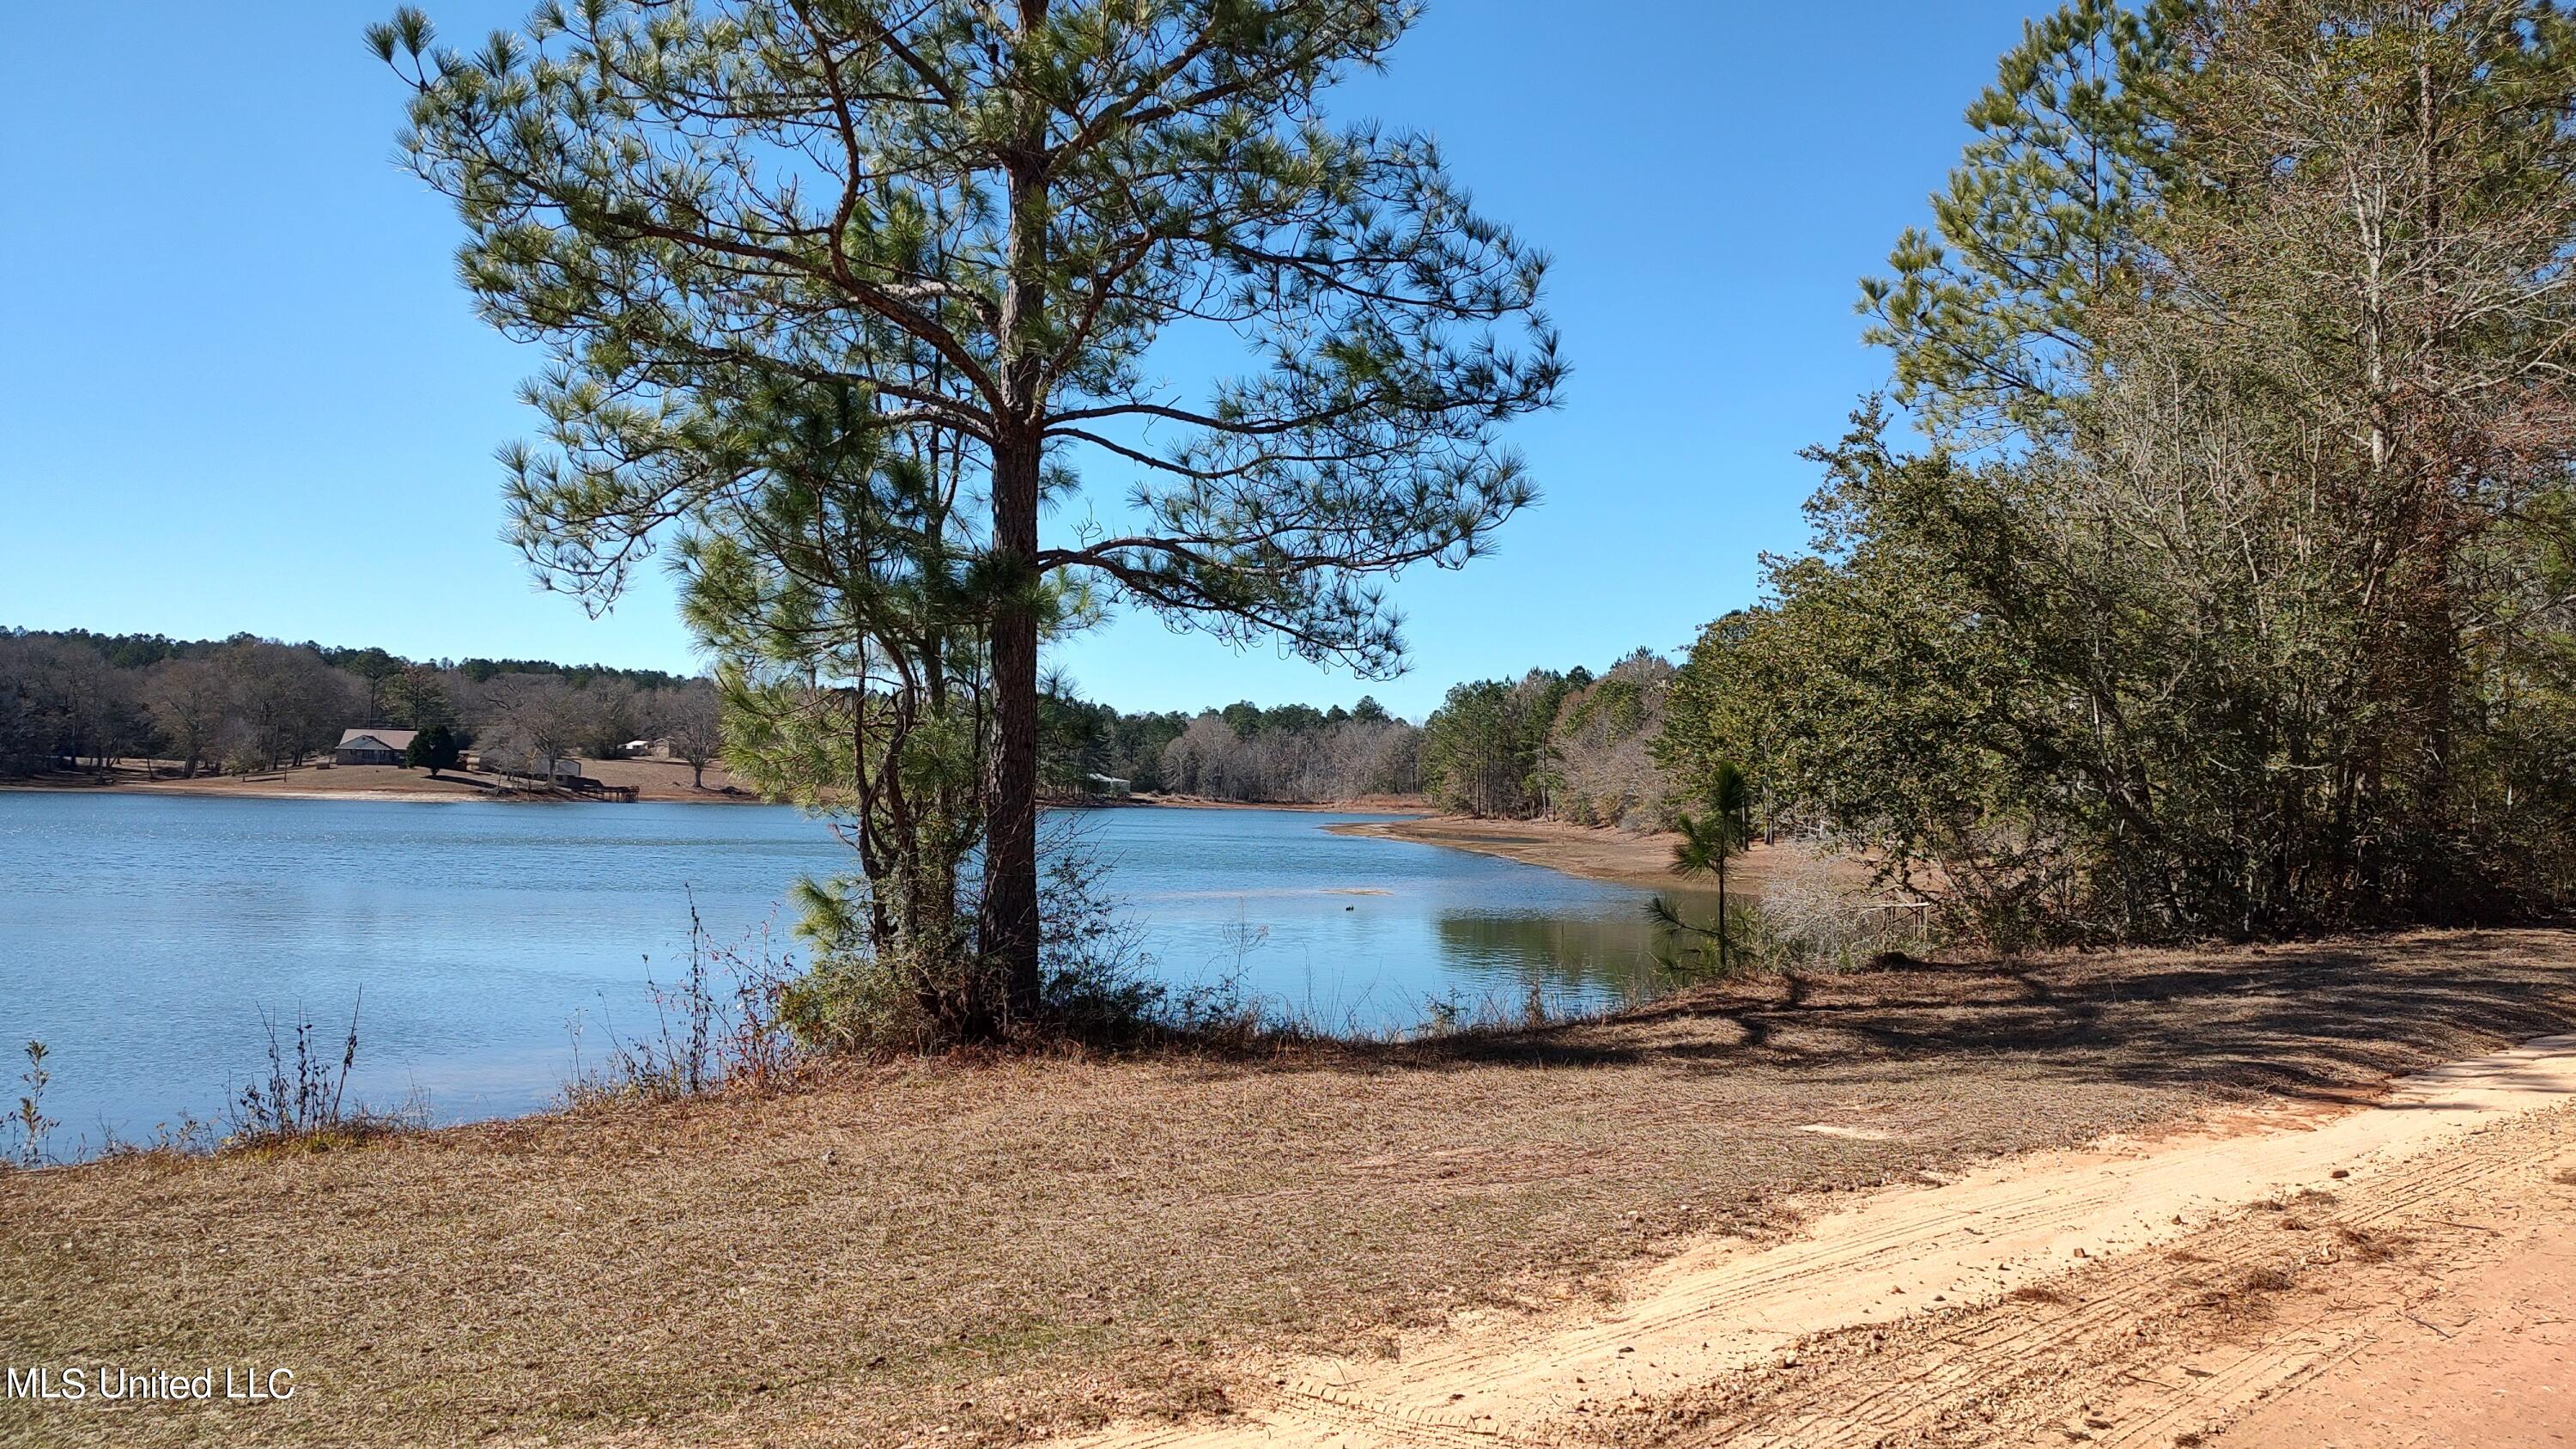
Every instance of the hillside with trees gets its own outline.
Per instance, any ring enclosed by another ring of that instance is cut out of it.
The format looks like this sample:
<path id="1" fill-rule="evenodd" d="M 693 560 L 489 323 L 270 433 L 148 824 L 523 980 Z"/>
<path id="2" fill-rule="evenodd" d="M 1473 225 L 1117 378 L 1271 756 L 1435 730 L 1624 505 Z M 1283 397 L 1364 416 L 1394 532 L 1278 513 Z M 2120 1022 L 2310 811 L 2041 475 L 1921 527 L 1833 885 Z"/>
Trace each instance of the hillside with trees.
<path id="1" fill-rule="evenodd" d="M 345 728 L 370 725 L 446 732 L 446 744 L 500 768 L 541 775 L 557 758 L 616 759 L 649 740 L 702 773 L 724 753 L 720 698 L 709 682 L 661 672 L 519 659 L 407 660 L 374 648 L 349 649 L 238 636 L 222 641 L 175 641 L 159 636 L 0 630 L 0 779 L 141 760 L 177 776 L 276 770 L 327 756 Z M 1128 780 L 1133 789 L 1248 803 L 1317 803 L 1417 791 L 1420 730 L 1364 696 L 1354 708 L 1240 703 L 1201 711 L 1127 714 L 1052 686 L 1043 697 L 1042 763 L 1050 791 L 1066 797 L 1095 794 L 1094 776 Z M 455 756 L 432 749 L 421 758 L 451 768 Z"/>

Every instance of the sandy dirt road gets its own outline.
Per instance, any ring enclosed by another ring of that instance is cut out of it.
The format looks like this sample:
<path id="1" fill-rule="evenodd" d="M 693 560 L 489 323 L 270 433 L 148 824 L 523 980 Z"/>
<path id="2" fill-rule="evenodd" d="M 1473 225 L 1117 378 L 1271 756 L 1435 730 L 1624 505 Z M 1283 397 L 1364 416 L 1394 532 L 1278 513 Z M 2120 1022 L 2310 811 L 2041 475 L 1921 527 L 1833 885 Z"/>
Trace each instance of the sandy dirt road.
<path id="1" fill-rule="evenodd" d="M 2376 1283 L 2325 1287 L 2330 1310 L 2356 1319 L 2360 1335 L 2347 1356 L 2318 1362 L 2303 1381 L 2249 1411 L 2211 1442 L 2222 1449 L 2394 1449 L 2404 1446 L 2492 1446 L 2497 1449 L 2576 1444 L 2576 1247 L 2576 1189 L 2564 1175 L 2555 1182 L 2562 1197 L 2554 1213 L 2534 1214 L 2527 1199 L 2462 1203 L 2500 1242 L 2465 1240 L 2452 1222 L 2436 1222 L 2407 1257 L 2417 1270 L 2412 1275 L 2380 1275 Z"/>
<path id="2" fill-rule="evenodd" d="M 1129 1426 L 1083 1441 L 1103 1449 L 1250 1449 L 1255 1446 L 1682 1444 L 1764 1446 L 2104 1444 L 2257 1446 L 2576 1443 L 2576 1270 L 2576 1037 L 2555 1037 L 2405 1079 L 2370 1106 L 2282 1105 L 2172 1136 L 2010 1161 L 1950 1181 L 1882 1192 L 1816 1218 L 1782 1242 L 1714 1242 L 1657 1265 L 1608 1310 L 1568 1311 L 1559 1322 L 1466 1322 L 1399 1344 L 1390 1359 L 1295 1364 L 1246 1387 L 1232 1418 L 1193 1426 Z"/>

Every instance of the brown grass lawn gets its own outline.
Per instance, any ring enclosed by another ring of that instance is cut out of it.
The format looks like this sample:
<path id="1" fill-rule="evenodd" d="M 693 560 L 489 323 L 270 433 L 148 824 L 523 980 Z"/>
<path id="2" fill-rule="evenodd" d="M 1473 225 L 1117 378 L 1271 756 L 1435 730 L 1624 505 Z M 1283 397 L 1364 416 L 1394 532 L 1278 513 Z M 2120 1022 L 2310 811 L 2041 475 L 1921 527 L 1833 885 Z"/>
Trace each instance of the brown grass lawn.
<path id="1" fill-rule="evenodd" d="M 1408 1047 L 1302 1049 L 1253 1061 L 1194 1058 L 919 1064 L 860 1072 L 779 1097 L 606 1111 L 428 1133 L 310 1156 L 131 1160 L 0 1177 L 0 1363 L 289 1366 L 300 1390 L 288 1404 L 254 1409 L 0 1403 L 0 1441 L 45 1443 L 892 1442 L 997 1443 L 1122 1415 L 1209 1412 L 1268 1356 L 1354 1346 L 1473 1305 L 1533 1305 L 1608 1288 L 1613 1270 L 1693 1235 L 1776 1223 L 1790 1194 L 1861 1186 L 1974 1157 L 2080 1140 L 2260 1093 L 2344 1096 L 2393 1072 L 2576 1022 L 2576 932 L 2538 930 L 2195 954 L 2124 954 L 1707 990 L 1603 1023 Z M 1893 1134 L 1883 1143 L 1795 1130 L 1805 1124 L 1867 1125 Z"/>

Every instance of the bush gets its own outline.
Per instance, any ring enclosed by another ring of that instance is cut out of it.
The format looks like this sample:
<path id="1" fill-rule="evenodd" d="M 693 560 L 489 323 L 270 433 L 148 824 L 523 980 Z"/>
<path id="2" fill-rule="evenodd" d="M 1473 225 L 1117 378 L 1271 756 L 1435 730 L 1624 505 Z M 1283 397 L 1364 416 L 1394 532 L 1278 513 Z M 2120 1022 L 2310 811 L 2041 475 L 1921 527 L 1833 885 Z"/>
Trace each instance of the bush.
<path id="1" fill-rule="evenodd" d="M 381 1110 L 347 1101 L 346 1090 L 359 1047 L 358 1006 L 355 1002 L 336 1065 L 318 1039 L 316 1023 L 299 1008 L 289 1048 L 280 1038 L 276 1021 L 263 1012 L 269 1067 L 268 1080 L 247 1085 L 233 1103 L 231 1129 L 222 1142 L 225 1146 L 301 1145 L 319 1148 L 334 1140 L 360 1138 L 423 1125 L 427 1108 L 416 1098 L 395 1109 Z"/>
<path id="2" fill-rule="evenodd" d="M 741 947 L 716 946 L 691 900 L 688 966 L 679 984 L 667 989 L 647 976 L 647 988 L 657 1011 L 655 1036 L 619 1042 L 612 1034 L 609 1055 L 597 1071 L 582 1065 L 577 1027 L 574 1069 L 562 1093 L 567 1104 L 578 1107 L 616 1100 L 674 1101 L 731 1088 L 766 1089 L 791 1077 L 801 1053 L 787 1016 L 787 996 L 798 984 L 792 958 L 774 952 L 766 928 Z"/>
<path id="3" fill-rule="evenodd" d="M 1667 949 L 1658 955 L 1666 969 L 1695 978 L 1754 972 L 1831 972 L 1858 969 L 1891 952 L 1924 949 L 1933 943 L 1930 905 L 1910 898 L 1887 898 L 1858 888 L 1810 859 L 1796 866 L 1785 866 L 1767 878 L 1758 893 L 1739 893 L 1727 904 L 1728 970 L 1720 971 L 1714 922 L 1688 920 L 1674 903 L 1658 898 L 1649 909 L 1667 931 Z"/>
<path id="4" fill-rule="evenodd" d="M 1928 944 L 1928 924 L 1904 903 L 1871 898 L 1818 871 L 1803 871 L 1774 878 L 1736 916 L 1743 944 L 1752 958 L 1769 969 L 1813 972 L 1853 970 L 1869 964 L 1874 958 L 1901 949 L 1920 949 Z"/>
<path id="5" fill-rule="evenodd" d="M 48 1161 L 47 1142 L 51 1129 L 59 1125 L 58 1120 L 43 1115 L 42 1103 L 51 1075 L 44 1063 L 49 1051 L 41 1040 L 29 1039 L 24 1048 L 28 1068 L 20 1077 L 26 1090 L 19 1100 L 17 1111 L 9 1119 L 18 1141 L 15 1147 L 0 1160 L 2 1166 L 13 1160 L 17 1166 L 32 1168 Z"/>
<path id="6" fill-rule="evenodd" d="M 807 973 L 784 982 L 777 994 L 777 1020 L 804 1047 L 829 1054 L 873 1054 L 938 1050 L 955 1044 L 953 1023 L 1001 1016 L 1004 982 L 1000 970 L 973 957 L 973 921 L 960 916 L 950 937 L 903 956 L 848 949 L 821 954 Z M 1128 1043 L 1168 1029 L 1193 1003 L 1175 1003 L 1164 986 L 1147 979 L 1135 929 L 1100 888 L 1108 866 L 1071 836 L 1050 851 L 1042 881 L 1041 1019 L 1018 1024 L 1015 1034 L 1023 1043 L 1045 1037 L 1097 1045 Z"/>

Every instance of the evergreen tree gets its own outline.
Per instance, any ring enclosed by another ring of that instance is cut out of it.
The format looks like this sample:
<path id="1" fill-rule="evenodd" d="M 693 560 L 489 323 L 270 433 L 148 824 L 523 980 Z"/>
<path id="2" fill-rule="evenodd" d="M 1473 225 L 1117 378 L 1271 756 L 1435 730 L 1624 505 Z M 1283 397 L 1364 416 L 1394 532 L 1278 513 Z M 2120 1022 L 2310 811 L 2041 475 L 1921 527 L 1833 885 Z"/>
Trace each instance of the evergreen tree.
<path id="1" fill-rule="evenodd" d="M 388 683 L 399 678 L 408 667 L 406 662 L 379 648 L 369 647 L 350 651 L 337 651 L 326 656 L 334 665 L 357 676 L 365 686 L 365 704 L 361 724 L 370 725 L 382 723 Z"/>
<path id="2" fill-rule="evenodd" d="M 2576 21 L 2540 0 L 2390 6 L 2363 0 L 2208 0 L 2129 15 L 2081 0 L 2031 31 L 1976 114 L 1986 131 L 1937 205 L 1945 246 L 1900 246 L 1901 283 L 1871 289 L 1900 390 L 1937 446 L 1909 456 L 1874 403 L 1839 445 L 1809 453 L 1826 468 L 1810 555 L 1772 561 L 1766 605 L 1710 628 L 1677 683 L 1662 755 L 1690 776 L 1750 760 L 1775 806 L 1870 854 L 1886 873 L 1997 942 L 2246 936 L 2544 910 L 2576 892 L 2576 792 L 2568 788 L 2576 630 L 2568 419 L 2575 417 L 2576 251 Z"/>
<path id="3" fill-rule="evenodd" d="M 433 779 L 443 770 L 457 767 L 461 758 L 461 750 L 451 731 L 445 725 L 434 725 L 416 733 L 406 750 L 406 764 L 411 768 L 426 769 Z"/>
<path id="4" fill-rule="evenodd" d="M 387 709 L 396 724 L 416 729 L 456 725 L 457 719 L 443 671 L 428 665 L 412 665 L 394 678 L 386 692 Z"/>
<path id="5" fill-rule="evenodd" d="M 1720 973 L 1732 970 L 1736 951 L 1729 922 L 1728 861 L 1749 846 L 1752 837 L 1751 794 L 1742 771 L 1730 761 L 1721 761 L 1714 767 L 1708 785 L 1706 808 L 1702 813 L 1677 815 L 1673 824 L 1679 837 L 1672 849 L 1671 870 L 1679 876 L 1714 876 L 1718 899 L 1713 944 Z M 1652 906 L 1656 916 L 1672 926 L 1690 931 L 1670 905 L 1659 900 Z"/>
<path id="6" fill-rule="evenodd" d="M 2153 0 L 2134 10 L 2114 0 L 2077 0 L 2027 24 L 2022 43 L 2000 59 L 1997 79 L 1965 113 L 1977 136 L 1932 202 L 1936 235 L 1907 228 L 1889 257 L 1893 277 L 1863 281 L 1861 310 L 1875 319 L 1868 339 L 1891 350 L 1896 396 L 1940 437 L 1980 444 L 2008 432 L 2062 428 L 2067 394 L 2080 391 L 2099 341 L 2099 302 L 2137 292 L 2145 284 L 2140 231 L 2158 211 L 2172 128 L 2155 110 L 2181 62 L 2178 46 L 2194 0 Z"/>
<path id="7" fill-rule="evenodd" d="M 1299 654 L 1385 675 L 1401 663 L 1397 624 L 1374 577 L 1416 562 L 1463 563 L 1534 493 L 1498 425 L 1552 403 L 1563 371 L 1538 303 L 1545 259 L 1472 209 L 1429 138 L 1327 124 L 1323 96 L 1347 72 L 1379 65 L 1416 13 L 1409 0 L 854 0 L 723 0 L 690 8 L 623 0 L 542 6 L 526 29 L 467 52 L 436 47 L 426 18 L 406 8 L 369 37 L 416 91 L 403 143 L 419 173 L 455 201 L 468 232 L 463 274 L 494 325 L 546 342 L 555 361 L 531 391 L 549 417 L 549 449 L 513 452 L 510 488 L 521 544 L 551 582 L 610 598 L 655 530 L 733 483 L 712 460 L 759 384 L 847 385 L 864 395 L 876 428 L 957 439 L 990 502 L 973 571 L 992 672 L 981 949 L 1008 962 L 1013 1010 L 1030 1011 L 1039 988 L 1035 842 L 1040 644 L 1054 575 L 1091 581 L 1171 622 L 1234 640 L 1276 635 Z M 1147 355 L 1160 339 L 1188 331 L 1232 333 L 1252 363 L 1195 401 L 1168 388 Z M 1084 460 L 1108 459 L 1135 480 L 1124 517 L 1050 545 L 1040 537 L 1041 506 L 1079 494 Z"/>

